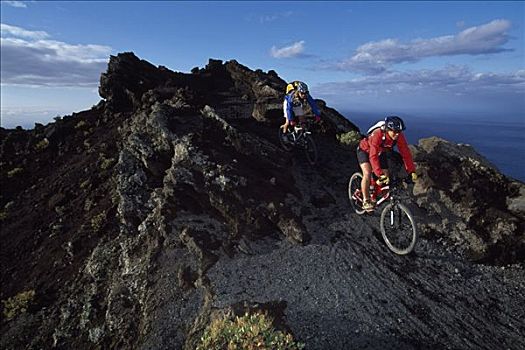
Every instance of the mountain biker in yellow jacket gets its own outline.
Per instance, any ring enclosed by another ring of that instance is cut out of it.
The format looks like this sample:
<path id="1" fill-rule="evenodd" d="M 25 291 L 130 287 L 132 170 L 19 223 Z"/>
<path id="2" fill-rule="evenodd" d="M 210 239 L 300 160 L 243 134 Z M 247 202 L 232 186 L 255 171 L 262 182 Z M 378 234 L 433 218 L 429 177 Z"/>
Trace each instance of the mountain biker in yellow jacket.
<path id="1" fill-rule="evenodd" d="M 283 103 L 283 109 L 285 121 L 285 124 L 281 125 L 284 133 L 286 133 L 289 125 L 294 126 L 297 121 L 296 119 L 305 116 L 304 106 L 305 108 L 307 103 L 310 107 L 315 117 L 316 122 L 320 122 L 320 112 L 314 100 L 309 93 L 308 87 L 304 82 L 296 81 L 287 85 L 285 97 Z"/>
<path id="2" fill-rule="evenodd" d="M 389 178 L 386 154 L 390 151 L 397 145 L 403 161 L 407 173 L 411 175 L 413 181 L 417 180 L 416 170 L 409 147 L 403 132 L 405 125 L 401 118 L 394 116 L 388 116 L 385 120 L 383 125 L 374 130 L 365 138 L 360 141 L 357 151 L 357 156 L 363 175 L 361 184 L 361 188 L 363 195 L 363 209 L 368 212 L 374 210 L 375 204 L 371 202 L 369 190 L 372 171 L 378 178 L 377 183 L 382 184 L 389 184 Z"/>

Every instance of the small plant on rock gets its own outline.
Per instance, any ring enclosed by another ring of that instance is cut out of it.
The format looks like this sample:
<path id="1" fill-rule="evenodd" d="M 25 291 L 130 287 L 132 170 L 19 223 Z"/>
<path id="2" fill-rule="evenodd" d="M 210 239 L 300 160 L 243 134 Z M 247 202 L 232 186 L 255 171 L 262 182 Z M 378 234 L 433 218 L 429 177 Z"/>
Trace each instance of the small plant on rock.
<path id="1" fill-rule="evenodd" d="M 99 157 L 101 163 L 100 164 L 101 169 L 105 170 L 110 168 L 114 165 L 115 161 L 115 159 L 113 158 L 106 158 L 104 154 L 100 152 Z"/>
<path id="2" fill-rule="evenodd" d="M 80 183 L 79 187 L 82 189 L 83 189 L 87 188 L 90 184 L 90 180 L 88 179 Z"/>
<path id="3" fill-rule="evenodd" d="M 343 145 L 348 146 L 353 146 L 358 144 L 362 138 L 361 134 L 357 131 L 350 131 L 346 133 L 339 134 L 336 136 L 338 141 Z"/>
<path id="4" fill-rule="evenodd" d="M 81 120 L 75 125 L 75 129 L 80 129 L 86 127 L 87 123 L 83 120 Z"/>
<path id="5" fill-rule="evenodd" d="M 211 323 L 206 329 L 201 339 L 201 343 L 197 346 L 197 350 L 247 349 L 268 350 L 288 350 L 303 349 L 305 345 L 294 341 L 292 335 L 275 329 L 272 324 L 272 319 L 266 313 L 260 312 L 256 312 L 251 314 L 247 313 L 241 317 L 235 317 L 230 313 L 226 314 L 223 318 L 215 319 Z"/>
<path id="6" fill-rule="evenodd" d="M 8 171 L 7 175 L 9 179 L 10 178 L 16 176 L 16 175 L 21 173 L 23 172 L 23 168 L 18 167 L 13 169 L 9 171 Z"/>
<path id="7" fill-rule="evenodd" d="M 35 145 L 35 150 L 40 151 L 45 150 L 49 145 L 49 140 L 46 138 L 44 138 Z"/>
<path id="8" fill-rule="evenodd" d="M 19 293 L 13 297 L 9 298 L 6 300 L 2 300 L 3 308 L 3 314 L 8 320 L 13 318 L 19 314 L 26 312 L 29 305 L 33 302 L 35 295 L 35 291 L 33 290 L 23 292 Z"/>
<path id="9" fill-rule="evenodd" d="M 106 221 L 106 215 L 107 215 L 105 211 L 104 211 L 99 214 L 95 216 L 91 219 L 91 226 L 94 231 L 98 232 L 104 225 Z"/>

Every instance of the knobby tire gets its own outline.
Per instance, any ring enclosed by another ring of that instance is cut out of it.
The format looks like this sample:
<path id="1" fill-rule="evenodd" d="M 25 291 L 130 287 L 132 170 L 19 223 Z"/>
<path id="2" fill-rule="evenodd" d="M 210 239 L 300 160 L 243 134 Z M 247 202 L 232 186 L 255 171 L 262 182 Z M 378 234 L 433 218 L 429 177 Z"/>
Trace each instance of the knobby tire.
<path id="1" fill-rule="evenodd" d="M 317 148 L 315 143 L 313 139 L 310 135 L 305 135 L 305 151 L 307 159 L 310 164 L 311 165 L 315 165 L 317 161 L 318 156 L 317 152 Z"/>
<path id="2" fill-rule="evenodd" d="M 282 127 L 281 129 L 280 127 L 278 131 L 278 136 L 280 144 L 283 149 L 288 152 L 292 151 L 293 147 L 293 144 L 290 143 L 285 140 L 285 139 L 287 136 L 283 131 Z"/>
<path id="3" fill-rule="evenodd" d="M 381 214 L 380 225 L 382 236 L 389 249 L 393 252 L 399 255 L 405 255 L 410 253 L 414 248 L 417 238 L 417 233 L 415 221 L 412 214 L 406 206 L 400 203 L 389 203 L 383 210 Z M 393 214 L 393 225 L 391 225 L 392 216 Z M 402 242 L 398 241 L 401 237 Z"/>
<path id="4" fill-rule="evenodd" d="M 361 191 L 361 183 L 363 176 L 360 172 L 355 172 L 351 177 L 348 184 L 348 194 L 351 205 L 353 210 L 359 215 L 365 214 L 365 210 L 362 207 L 362 201 L 363 199 Z M 357 198 L 354 198 L 354 196 L 357 192 Z"/>

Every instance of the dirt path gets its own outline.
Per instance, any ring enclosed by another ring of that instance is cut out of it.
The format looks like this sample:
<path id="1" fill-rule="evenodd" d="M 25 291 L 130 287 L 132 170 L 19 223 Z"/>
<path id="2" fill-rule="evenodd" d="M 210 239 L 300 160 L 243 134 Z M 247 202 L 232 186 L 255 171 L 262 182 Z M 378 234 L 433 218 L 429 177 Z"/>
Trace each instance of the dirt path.
<path id="1" fill-rule="evenodd" d="M 345 179 L 324 178 L 327 192 L 334 197 L 335 203 L 322 209 L 313 207 L 307 197 L 302 211 L 305 222 L 313 240 L 303 247 L 281 241 L 275 250 L 275 242 L 261 241 L 249 243 L 249 253 L 232 259 L 221 259 L 208 272 L 215 297 L 214 307 L 225 307 L 241 300 L 257 302 L 285 301 L 287 322 L 297 338 L 306 343 L 308 349 L 525 349 L 525 271 L 523 266 L 497 267 L 472 264 L 461 259 L 448 248 L 434 241 L 420 240 L 413 256 L 401 257 L 391 254 L 378 236 L 378 215 L 363 217 L 350 213 L 344 189 Z M 319 180 L 324 171 L 306 171 L 297 174 L 298 184 L 303 193 L 309 194 L 308 183 Z M 352 166 L 341 164 L 341 172 L 352 171 Z M 326 169 L 326 174 L 333 173 L 333 169 Z M 281 266 L 278 272 L 274 266 Z"/>
<path id="2" fill-rule="evenodd" d="M 422 256 L 403 258 L 390 255 L 374 238 L 356 237 L 348 233 L 341 236 L 332 244 L 311 244 L 301 248 L 285 245 L 268 254 L 249 256 L 229 261 L 221 260 L 209 273 L 216 296 L 214 306 L 223 307 L 240 300 L 263 302 L 282 300 L 287 302 L 287 321 L 298 338 L 307 343 L 309 349 L 344 349 L 351 346 L 368 349 L 403 348 L 519 349 L 524 347 L 524 312 L 522 306 L 525 274 L 522 268 L 517 267 L 505 269 L 465 264 L 445 253 L 440 256 Z M 343 230 L 347 223 L 343 220 L 331 226 Z M 277 263 L 287 267 L 276 272 L 271 268 Z"/>

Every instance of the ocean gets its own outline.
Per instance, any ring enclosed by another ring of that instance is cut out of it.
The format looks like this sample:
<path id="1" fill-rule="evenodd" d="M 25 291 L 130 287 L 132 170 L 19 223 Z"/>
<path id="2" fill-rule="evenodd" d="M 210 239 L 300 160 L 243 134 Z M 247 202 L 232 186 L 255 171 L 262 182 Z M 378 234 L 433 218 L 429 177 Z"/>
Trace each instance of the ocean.
<path id="1" fill-rule="evenodd" d="M 459 118 L 451 118 L 447 119 L 403 117 L 407 128 L 405 134 L 410 144 L 417 144 L 419 139 L 436 136 L 455 143 L 471 144 L 477 152 L 483 156 L 499 169 L 503 174 L 519 180 L 525 183 L 525 118 L 517 121 L 505 121 L 500 118 L 496 118 L 492 121 L 480 120 L 470 120 Z M 372 124 L 381 119 L 368 116 L 358 117 L 351 113 L 346 115 L 348 119 L 359 127 L 361 132 L 365 132 Z"/>

